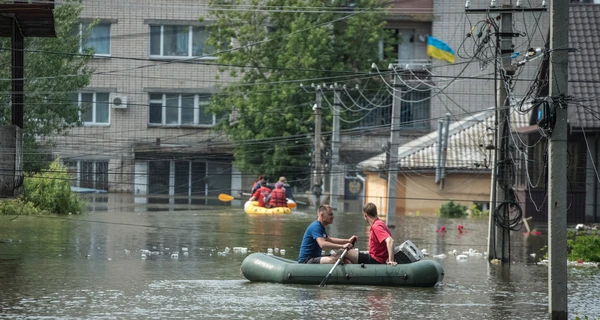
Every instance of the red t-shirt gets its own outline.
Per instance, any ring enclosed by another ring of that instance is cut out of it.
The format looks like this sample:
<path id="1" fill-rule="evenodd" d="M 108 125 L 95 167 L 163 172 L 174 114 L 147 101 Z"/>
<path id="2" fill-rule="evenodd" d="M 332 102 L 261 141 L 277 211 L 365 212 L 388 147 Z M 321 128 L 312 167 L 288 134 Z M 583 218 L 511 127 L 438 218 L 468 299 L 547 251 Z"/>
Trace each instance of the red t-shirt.
<path id="1" fill-rule="evenodd" d="M 388 251 L 386 243 L 384 240 L 391 236 L 391 232 L 387 226 L 384 222 L 377 218 L 374 222 L 370 229 L 369 244 L 369 254 L 376 260 L 381 264 L 385 264 L 388 259 Z"/>
<path id="2" fill-rule="evenodd" d="M 271 193 L 271 189 L 267 187 L 263 187 L 261 186 L 260 188 L 256 190 L 252 197 L 256 198 L 257 199 L 259 203 L 258 205 L 262 207 L 265 207 L 264 198 L 270 194 Z"/>

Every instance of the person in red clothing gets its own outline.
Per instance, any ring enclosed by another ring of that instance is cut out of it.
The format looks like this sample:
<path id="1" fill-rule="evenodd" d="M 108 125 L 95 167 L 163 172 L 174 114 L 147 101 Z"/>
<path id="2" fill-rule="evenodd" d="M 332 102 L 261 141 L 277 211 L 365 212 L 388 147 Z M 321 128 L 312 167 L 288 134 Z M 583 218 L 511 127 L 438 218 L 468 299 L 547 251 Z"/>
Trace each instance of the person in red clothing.
<path id="1" fill-rule="evenodd" d="M 371 227 L 370 229 L 369 242 L 369 253 L 360 253 L 355 250 L 348 251 L 345 257 L 349 259 L 352 263 L 367 264 L 389 264 L 393 266 L 397 265 L 394 256 L 394 242 L 389 229 L 385 223 L 378 218 L 377 207 L 372 203 L 368 203 L 363 206 L 363 214 L 364 218 Z"/>
<path id="2" fill-rule="evenodd" d="M 250 201 L 258 201 L 258 205 L 261 207 L 266 207 L 265 198 L 271 193 L 271 189 L 267 187 L 267 181 L 263 179 L 260 183 L 260 188 L 256 190 L 250 199 Z"/>
<path id="3" fill-rule="evenodd" d="M 258 175 L 257 179 L 255 183 L 253 183 L 251 190 L 252 195 L 254 193 L 257 188 L 258 190 L 257 186 L 261 184 L 260 183 L 263 179 L 263 175 Z"/>
<path id="4" fill-rule="evenodd" d="M 271 191 L 270 198 L 268 205 L 269 208 L 278 207 L 287 207 L 287 200 L 285 191 L 283 188 L 283 183 L 279 182 L 275 183 L 275 188 Z"/>

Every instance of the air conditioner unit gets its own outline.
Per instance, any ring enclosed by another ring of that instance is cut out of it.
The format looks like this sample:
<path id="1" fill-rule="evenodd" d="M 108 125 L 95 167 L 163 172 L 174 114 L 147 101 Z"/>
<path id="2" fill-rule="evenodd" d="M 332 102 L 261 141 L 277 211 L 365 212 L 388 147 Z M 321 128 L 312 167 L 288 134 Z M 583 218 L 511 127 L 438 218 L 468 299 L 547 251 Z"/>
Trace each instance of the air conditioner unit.
<path id="1" fill-rule="evenodd" d="M 116 93 L 111 93 L 109 99 L 111 107 L 115 109 L 123 109 L 127 108 L 127 96 Z"/>

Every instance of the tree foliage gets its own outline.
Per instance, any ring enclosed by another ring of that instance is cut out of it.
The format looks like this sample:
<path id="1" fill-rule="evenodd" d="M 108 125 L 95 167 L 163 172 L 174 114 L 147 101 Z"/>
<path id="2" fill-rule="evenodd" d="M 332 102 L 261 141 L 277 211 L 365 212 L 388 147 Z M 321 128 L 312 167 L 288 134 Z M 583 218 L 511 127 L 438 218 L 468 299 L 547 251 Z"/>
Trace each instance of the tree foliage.
<path id="1" fill-rule="evenodd" d="M 217 49 L 221 47 L 217 62 L 220 66 L 221 76 L 233 77 L 234 83 L 222 88 L 219 94 L 213 97 L 209 110 L 216 114 L 233 114 L 218 126 L 235 144 L 235 165 L 243 171 L 258 174 L 263 173 L 273 176 L 284 175 L 297 178 L 308 172 L 309 154 L 313 144 L 310 137 L 314 129 L 313 107 L 315 96 L 313 92 L 307 93 L 300 86 L 301 82 L 305 85 L 337 82 L 348 83 L 357 81 L 358 75 L 365 76 L 373 62 L 379 63 L 379 42 L 384 35 L 384 14 L 380 11 L 362 11 L 369 8 L 382 8 L 383 4 L 378 0 L 353 1 L 361 12 L 348 10 L 344 5 L 347 1 L 287 0 L 245 1 L 246 9 L 241 9 L 239 0 L 232 5 L 222 5 L 222 0 L 210 0 L 211 15 L 205 18 L 211 25 L 208 43 Z M 324 100 L 323 133 L 331 132 L 331 112 Z M 327 100 L 333 102 L 332 93 L 328 93 Z"/>
<path id="2" fill-rule="evenodd" d="M 23 125 L 24 141 L 24 170 L 39 169 L 35 151 L 38 146 L 36 142 L 44 138 L 63 133 L 68 129 L 81 124 L 79 117 L 79 107 L 73 99 L 73 94 L 89 84 L 92 70 L 87 67 L 90 56 L 79 55 L 80 39 L 77 32 L 79 25 L 78 19 L 83 6 L 77 1 L 68 1 L 57 6 L 54 11 L 56 38 L 47 38 L 29 37 L 25 38 L 24 69 L 25 86 L 24 93 L 24 121 Z M 5 125 L 11 123 L 11 80 L 0 81 L 0 124 Z M 11 66 L 11 38 L 2 38 L 0 42 L 3 49 L 0 53 L 0 65 Z M 0 78 L 5 79 L 11 79 L 11 67 L 0 68 Z"/>

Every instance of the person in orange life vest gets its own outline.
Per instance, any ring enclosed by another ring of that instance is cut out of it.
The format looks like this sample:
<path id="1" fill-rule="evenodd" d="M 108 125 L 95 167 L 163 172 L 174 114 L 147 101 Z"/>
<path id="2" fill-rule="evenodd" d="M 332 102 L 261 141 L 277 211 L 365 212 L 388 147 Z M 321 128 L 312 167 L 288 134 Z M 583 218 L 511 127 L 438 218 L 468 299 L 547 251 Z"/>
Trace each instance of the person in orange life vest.
<path id="1" fill-rule="evenodd" d="M 261 181 L 263 180 L 263 175 L 258 175 L 256 182 L 254 182 L 251 189 L 251 193 L 253 194 L 258 187 L 256 186 L 259 186 Z"/>
<path id="2" fill-rule="evenodd" d="M 287 201 L 285 192 L 283 188 L 283 184 L 281 182 L 277 182 L 275 185 L 275 189 L 272 190 L 270 195 L 270 199 L 268 205 L 269 208 L 276 207 L 286 207 L 287 205 Z"/>
<path id="3" fill-rule="evenodd" d="M 265 207 L 266 206 L 265 199 L 271 193 L 271 189 L 267 187 L 267 181 L 263 179 L 260 183 L 260 187 L 256 191 L 250 199 L 250 201 L 258 201 L 258 205 L 261 207 Z"/>

